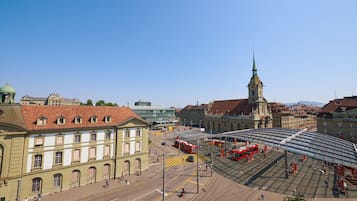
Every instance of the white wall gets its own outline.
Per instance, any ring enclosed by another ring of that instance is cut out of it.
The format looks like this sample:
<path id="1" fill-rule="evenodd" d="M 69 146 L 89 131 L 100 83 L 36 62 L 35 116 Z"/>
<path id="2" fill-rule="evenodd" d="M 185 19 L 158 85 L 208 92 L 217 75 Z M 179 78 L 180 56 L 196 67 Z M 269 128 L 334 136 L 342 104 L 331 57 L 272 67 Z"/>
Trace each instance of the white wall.
<path id="1" fill-rule="evenodd" d="M 51 169 L 53 164 L 54 156 L 54 151 L 48 151 L 44 153 L 43 158 L 43 169 Z"/>

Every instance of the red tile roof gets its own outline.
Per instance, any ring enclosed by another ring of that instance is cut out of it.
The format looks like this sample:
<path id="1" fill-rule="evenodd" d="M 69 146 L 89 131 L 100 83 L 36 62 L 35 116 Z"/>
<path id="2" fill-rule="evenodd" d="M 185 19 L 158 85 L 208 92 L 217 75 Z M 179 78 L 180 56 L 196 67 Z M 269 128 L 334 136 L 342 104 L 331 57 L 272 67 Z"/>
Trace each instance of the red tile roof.
<path id="1" fill-rule="evenodd" d="M 135 118 L 145 122 L 135 113 L 131 109 L 127 107 L 94 106 L 57 106 L 35 105 L 21 105 L 22 116 L 23 116 L 28 131 L 35 130 L 64 129 L 77 128 L 105 127 L 118 125 L 124 123 L 129 120 Z M 36 125 L 36 121 L 41 117 L 47 118 L 47 125 Z M 57 119 L 62 115 L 66 120 L 65 124 L 57 124 Z M 78 124 L 74 124 L 74 118 L 78 116 L 82 117 L 82 123 Z M 97 116 L 97 122 L 92 124 L 89 120 L 93 116 Z M 111 116 L 111 120 L 108 124 L 104 120 L 105 116 Z"/>
<path id="2" fill-rule="evenodd" d="M 203 104 L 199 105 L 188 105 L 183 108 L 185 110 L 201 109 L 207 109 L 208 108 L 208 104 Z"/>
<path id="3" fill-rule="evenodd" d="M 233 100 L 223 100 L 215 101 L 211 104 L 209 106 L 208 110 L 208 114 L 227 115 L 242 115 L 240 114 L 248 115 L 250 114 L 252 109 L 248 103 L 248 99 L 235 99 Z"/>
<path id="4" fill-rule="evenodd" d="M 321 113 L 326 113 L 339 112 L 357 108 L 357 96 L 352 96 L 354 97 L 346 97 L 342 99 L 336 99 L 323 106 L 320 112 Z"/>

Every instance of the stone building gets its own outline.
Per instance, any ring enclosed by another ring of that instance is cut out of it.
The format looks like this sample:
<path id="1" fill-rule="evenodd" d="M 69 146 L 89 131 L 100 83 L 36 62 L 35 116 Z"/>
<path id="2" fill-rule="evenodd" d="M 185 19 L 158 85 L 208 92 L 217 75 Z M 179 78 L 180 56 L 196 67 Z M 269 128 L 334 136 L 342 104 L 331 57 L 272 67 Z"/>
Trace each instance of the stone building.
<path id="1" fill-rule="evenodd" d="M 47 98 L 43 97 L 37 97 L 27 96 L 23 96 L 20 101 L 20 104 L 25 105 L 80 105 L 80 100 L 73 98 L 74 99 L 63 98 L 60 94 L 56 93 L 51 93 Z"/>
<path id="2" fill-rule="evenodd" d="M 248 99 L 220 100 L 209 103 L 208 108 L 207 114 L 205 118 L 205 127 L 208 132 L 212 131 L 213 133 L 221 132 L 244 129 L 253 128 L 272 128 L 272 115 L 268 108 L 268 104 L 267 100 L 263 97 L 263 83 L 260 79 L 257 73 L 257 69 L 255 63 L 255 59 L 253 56 L 253 61 L 252 76 L 248 85 Z"/>
<path id="3" fill-rule="evenodd" d="M 107 179 L 111 179 L 132 174 L 140 175 L 141 171 L 148 170 L 148 132 L 149 124 L 127 107 L 66 106 L 25 105 L 13 104 L 9 102 L 0 104 L 0 200 L 22 200 L 26 197 L 30 198 L 73 188 Z"/>
<path id="4" fill-rule="evenodd" d="M 199 105 L 188 105 L 181 109 L 178 115 L 182 124 L 182 125 L 187 126 L 199 127 L 203 127 L 205 124 L 204 119 L 205 121 L 205 116 L 207 112 L 208 106 L 208 104 L 203 104 Z"/>
<path id="5" fill-rule="evenodd" d="M 317 127 L 316 119 L 319 108 L 317 107 L 307 106 L 303 105 L 295 106 L 289 106 L 279 103 L 269 103 L 269 107 L 272 112 L 273 120 L 273 128 L 286 128 L 295 129 L 306 128 L 312 131 L 316 131 Z"/>
<path id="6" fill-rule="evenodd" d="M 336 99 L 329 102 L 329 103 L 322 107 L 321 111 L 318 115 L 317 122 L 318 132 L 319 132 L 342 138 L 351 141 L 355 143 L 357 142 L 357 96 L 353 96 L 351 97 L 345 97 L 341 99 Z"/>

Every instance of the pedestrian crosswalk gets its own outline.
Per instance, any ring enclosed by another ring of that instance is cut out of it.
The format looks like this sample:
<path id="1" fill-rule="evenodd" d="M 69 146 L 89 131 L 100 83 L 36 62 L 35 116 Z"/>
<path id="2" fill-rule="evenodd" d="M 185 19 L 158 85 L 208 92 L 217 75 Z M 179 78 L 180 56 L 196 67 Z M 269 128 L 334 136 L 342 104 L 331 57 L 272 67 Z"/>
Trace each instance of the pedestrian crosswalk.
<path id="1" fill-rule="evenodd" d="M 168 167 L 172 167 L 185 164 L 185 163 L 189 163 L 186 160 L 189 155 L 193 155 L 195 158 L 195 154 L 185 154 L 185 155 L 170 157 L 171 158 L 166 158 L 165 162 L 165 166 L 166 168 Z M 195 160 L 196 162 L 196 157 Z"/>

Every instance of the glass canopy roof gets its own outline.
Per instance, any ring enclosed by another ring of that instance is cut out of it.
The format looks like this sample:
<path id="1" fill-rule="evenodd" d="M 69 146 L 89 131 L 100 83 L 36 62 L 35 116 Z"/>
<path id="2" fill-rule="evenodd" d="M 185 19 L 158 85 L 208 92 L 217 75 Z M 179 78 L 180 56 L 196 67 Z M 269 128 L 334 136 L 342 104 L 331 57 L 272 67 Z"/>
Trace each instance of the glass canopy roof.
<path id="1" fill-rule="evenodd" d="M 266 128 L 262 129 L 251 129 L 228 132 L 218 134 L 219 136 L 236 138 L 240 140 L 249 141 L 283 149 L 291 153 L 302 154 L 317 159 L 323 160 L 329 162 L 357 168 L 357 147 L 354 143 L 325 134 L 314 132 L 310 132 L 306 130 L 273 128 Z M 213 135 L 217 137 L 217 134 Z"/>

